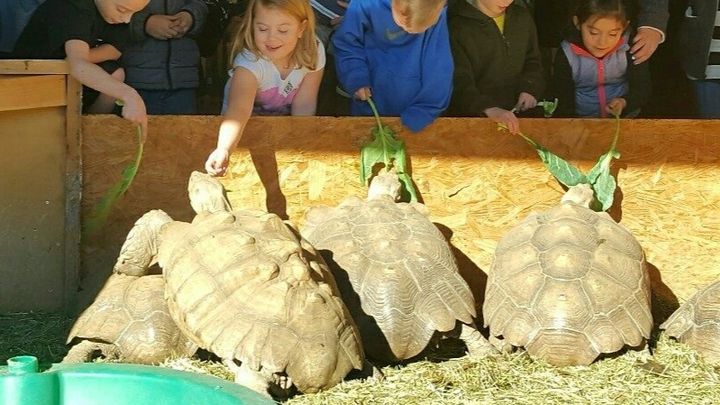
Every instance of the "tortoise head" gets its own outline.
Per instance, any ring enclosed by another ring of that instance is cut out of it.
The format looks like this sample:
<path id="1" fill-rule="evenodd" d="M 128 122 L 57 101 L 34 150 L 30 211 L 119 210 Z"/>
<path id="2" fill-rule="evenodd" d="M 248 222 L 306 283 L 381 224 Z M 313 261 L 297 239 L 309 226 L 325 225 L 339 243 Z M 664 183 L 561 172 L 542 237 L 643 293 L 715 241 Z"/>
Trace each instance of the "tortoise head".
<path id="1" fill-rule="evenodd" d="M 591 205 L 594 198 L 594 192 L 590 185 L 582 183 L 571 187 L 568 190 L 561 199 L 561 203 L 571 202 L 589 209 Z"/>
<path id="2" fill-rule="evenodd" d="M 190 176 L 188 184 L 188 192 L 192 208 L 197 213 L 206 212 L 210 213 L 224 211 L 228 212 L 232 209 L 225 195 L 225 189 L 218 179 L 206 173 L 202 173 L 197 171 L 193 171 Z"/>
<path id="3" fill-rule="evenodd" d="M 369 187 L 367 199 L 370 200 L 379 198 L 385 196 L 390 196 L 395 201 L 399 200 L 401 188 L 402 186 L 396 171 L 393 169 L 387 172 L 382 171 L 372 179 Z"/>

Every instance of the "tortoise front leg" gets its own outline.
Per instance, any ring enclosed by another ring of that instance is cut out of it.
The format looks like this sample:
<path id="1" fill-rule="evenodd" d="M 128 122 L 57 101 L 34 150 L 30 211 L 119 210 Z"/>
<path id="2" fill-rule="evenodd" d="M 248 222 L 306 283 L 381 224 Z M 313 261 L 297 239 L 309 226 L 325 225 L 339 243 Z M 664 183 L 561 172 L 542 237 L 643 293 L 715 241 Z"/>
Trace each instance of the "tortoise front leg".
<path id="1" fill-rule="evenodd" d="M 146 274 L 149 267 L 156 259 L 158 252 L 158 240 L 160 231 L 163 225 L 172 222 L 172 218 L 161 210 L 152 210 L 141 217 L 130 231 L 121 249 L 120 254 L 114 267 L 113 272 L 117 273 L 135 276 L 141 276 Z"/>
<path id="2" fill-rule="evenodd" d="M 264 375 L 258 371 L 252 369 L 244 363 L 237 365 L 233 359 L 224 359 L 223 362 L 235 375 L 235 383 L 246 387 L 266 397 L 272 398 L 268 390 L 269 386 L 272 381 L 272 377 Z"/>
<path id="3" fill-rule="evenodd" d="M 82 363 L 89 362 L 98 357 L 103 357 L 107 359 L 116 359 L 120 357 L 120 352 L 116 345 L 108 343 L 96 342 L 88 340 L 83 340 L 71 347 L 66 356 L 63 358 L 62 363 Z"/>
<path id="4" fill-rule="evenodd" d="M 495 355 L 498 353 L 497 351 L 483 335 L 475 328 L 466 324 L 462 324 L 460 338 L 465 342 L 469 355 L 475 357 L 483 357 Z"/>

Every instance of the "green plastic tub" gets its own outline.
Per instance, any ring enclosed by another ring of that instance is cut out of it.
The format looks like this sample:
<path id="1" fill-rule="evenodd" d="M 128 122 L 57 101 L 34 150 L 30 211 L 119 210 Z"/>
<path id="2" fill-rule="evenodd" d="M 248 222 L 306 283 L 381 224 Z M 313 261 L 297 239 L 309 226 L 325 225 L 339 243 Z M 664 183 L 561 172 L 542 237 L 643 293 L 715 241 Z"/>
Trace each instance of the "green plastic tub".
<path id="1" fill-rule="evenodd" d="M 129 364 L 111 363 L 57 364 L 47 371 L 39 373 L 37 359 L 32 356 L 18 356 L 9 359 L 7 367 L 0 368 L 0 404 L 5 405 L 165 405 L 202 405 L 275 404 L 269 399 L 261 396 L 255 392 L 239 385 L 215 377 L 158 367 Z"/>

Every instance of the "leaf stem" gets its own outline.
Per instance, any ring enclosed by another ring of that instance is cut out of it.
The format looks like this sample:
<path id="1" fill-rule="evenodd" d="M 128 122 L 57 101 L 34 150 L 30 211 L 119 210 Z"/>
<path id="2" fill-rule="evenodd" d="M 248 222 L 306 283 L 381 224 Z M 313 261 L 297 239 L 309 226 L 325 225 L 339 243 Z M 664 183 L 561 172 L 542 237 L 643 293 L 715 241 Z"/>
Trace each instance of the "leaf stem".
<path id="1" fill-rule="evenodd" d="M 379 130 L 384 132 L 381 120 L 379 114 L 373 101 L 371 97 L 368 97 L 367 101 L 370 106 L 375 118 L 376 119 Z"/>
<path id="2" fill-rule="evenodd" d="M 386 134 L 378 112 L 376 107 L 371 97 L 368 97 L 367 101 L 370 106 L 376 120 L 378 129 L 378 133 L 383 147 L 383 159 L 385 166 L 386 170 L 390 171 L 390 159 L 388 155 L 388 148 Z"/>
<path id="3" fill-rule="evenodd" d="M 612 143 L 610 149 L 612 151 L 616 149 L 616 145 L 619 138 L 620 128 L 620 116 L 617 114 L 612 114 L 615 116 L 616 126 L 613 142 Z"/>
<path id="4" fill-rule="evenodd" d="M 536 148 L 540 146 L 533 140 L 532 139 L 521 132 L 517 132 L 517 135 L 521 136 L 523 138 L 532 146 Z M 501 123 L 497 123 L 498 127 L 503 129 L 507 131 L 509 131 L 509 129 L 506 124 Z"/>

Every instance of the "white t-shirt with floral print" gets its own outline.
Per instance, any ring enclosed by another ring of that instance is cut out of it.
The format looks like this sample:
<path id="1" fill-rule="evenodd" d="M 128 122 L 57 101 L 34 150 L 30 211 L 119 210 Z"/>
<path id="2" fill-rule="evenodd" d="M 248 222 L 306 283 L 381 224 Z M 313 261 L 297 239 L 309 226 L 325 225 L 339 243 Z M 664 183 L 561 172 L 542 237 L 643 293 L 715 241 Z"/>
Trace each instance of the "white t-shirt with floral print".
<path id="1" fill-rule="evenodd" d="M 246 49 L 237 55 L 233 63 L 233 69 L 229 70 L 229 78 L 225 86 L 222 113 L 226 112 L 229 96 L 230 84 L 235 68 L 241 67 L 250 71 L 256 78 L 258 86 L 253 109 L 253 115 L 290 115 L 292 102 L 306 74 L 323 69 L 326 63 L 325 50 L 321 42 L 317 40 L 318 62 L 315 71 L 304 67 L 294 69 L 283 79 L 275 65 L 269 60 L 262 56 L 258 56 Z"/>

